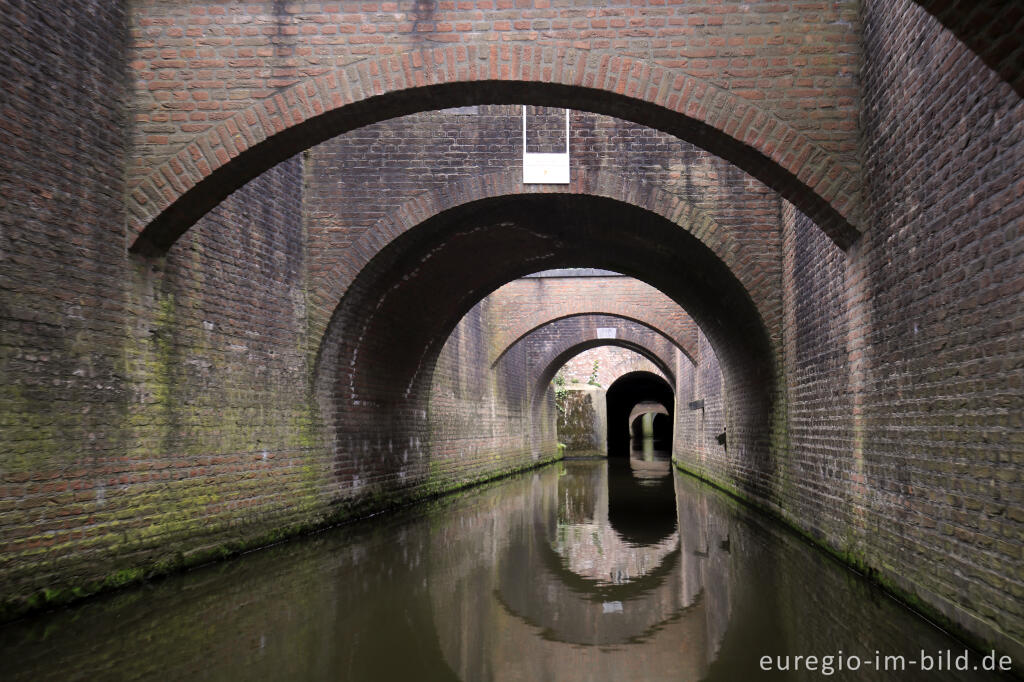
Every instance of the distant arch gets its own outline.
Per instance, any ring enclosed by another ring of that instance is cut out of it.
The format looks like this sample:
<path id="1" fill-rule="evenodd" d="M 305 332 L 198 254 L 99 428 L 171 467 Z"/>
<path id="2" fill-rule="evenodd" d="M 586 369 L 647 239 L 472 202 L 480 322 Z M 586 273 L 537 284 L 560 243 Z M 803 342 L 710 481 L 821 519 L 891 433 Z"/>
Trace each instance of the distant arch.
<path id="1" fill-rule="evenodd" d="M 658 215 L 675 224 L 701 242 L 725 264 L 742 284 L 752 290 L 766 277 L 757 261 L 729 231 L 704 209 L 670 192 L 609 170 L 580 168 L 575 171 L 570 185 L 524 185 L 518 172 L 511 171 L 480 176 L 453 183 L 449 190 L 442 193 L 426 192 L 414 197 L 380 220 L 353 243 L 345 260 L 336 264 L 327 276 L 329 285 L 321 299 L 312 301 L 323 319 L 311 319 L 311 334 L 314 339 L 321 337 L 328 322 L 326 316 L 331 315 L 354 280 L 376 254 L 393 241 L 422 223 L 438 219 L 447 212 L 485 200 L 510 200 L 515 197 L 552 196 L 606 198 L 632 205 Z M 754 301 L 765 320 L 772 318 L 769 308 L 761 301 Z"/>
<path id="2" fill-rule="evenodd" d="M 606 394 L 608 427 L 608 441 L 609 455 L 615 453 L 628 455 L 628 445 L 630 438 L 630 429 L 637 407 L 643 403 L 655 403 L 661 406 L 670 418 L 675 413 L 675 389 L 661 377 L 647 371 L 636 371 L 625 374 L 617 379 L 608 389 Z"/>
<path id="3" fill-rule="evenodd" d="M 595 309 L 587 312 L 580 312 L 552 318 L 537 324 L 517 337 L 501 349 L 491 366 L 495 367 L 515 345 L 520 343 L 539 331 L 559 322 L 575 320 L 601 320 L 602 324 L 625 322 L 643 327 L 676 347 L 693 364 L 698 364 L 696 339 L 680 338 L 670 335 L 657 326 L 655 321 L 647 320 L 608 310 Z M 643 342 L 638 340 L 634 331 L 625 329 L 626 337 L 613 339 L 601 339 L 596 336 L 582 337 L 572 343 L 581 343 L 604 340 L 610 343 L 593 345 L 626 346 L 612 342 L 621 340 L 627 344 L 643 345 Z M 560 357 L 568 348 L 559 348 L 556 355 Z M 675 372 L 667 371 L 666 376 L 673 376 Z M 570 355 L 565 359 L 570 359 L 575 355 Z"/>

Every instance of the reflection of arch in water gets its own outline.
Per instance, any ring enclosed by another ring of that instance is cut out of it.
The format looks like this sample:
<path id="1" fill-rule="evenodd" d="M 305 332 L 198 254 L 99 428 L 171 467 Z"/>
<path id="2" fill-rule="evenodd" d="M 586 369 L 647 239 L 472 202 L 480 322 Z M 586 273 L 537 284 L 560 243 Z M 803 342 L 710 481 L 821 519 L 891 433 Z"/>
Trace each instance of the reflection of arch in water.
<path id="1" fill-rule="evenodd" d="M 559 518 L 575 518 L 577 522 L 552 525 L 549 519 L 537 519 L 529 539 L 499 568 L 500 584 L 496 595 L 504 609 L 529 624 L 540 628 L 546 639 L 584 645 L 608 645 L 642 641 L 699 606 L 699 594 L 682 601 L 681 554 L 676 525 L 674 493 L 670 471 L 666 469 L 656 488 L 641 485 L 625 462 L 616 467 L 604 462 L 573 462 L 567 466 L 567 475 L 560 478 L 557 495 L 559 507 L 569 504 L 574 509 Z M 591 506 L 593 516 L 588 518 L 578 512 L 584 505 L 575 501 L 582 489 L 588 488 L 596 503 Z M 647 533 L 638 529 L 645 515 L 651 525 Z M 614 509 L 620 518 L 619 528 L 612 519 Z M 526 582 L 516 577 L 526 574 L 535 578 Z M 655 520 L 651 514 L 660 514 L 665 520 Z M 638 542 L 641 535 L 648 541 Z"/>
<path id="2" fill-rule="evenodd" d="M 682 601 L 681 553 L 676 541 L 657 567 L 638 577 L 619 584 L 581 576 L 568 568 L 566 560 L 551 545 L 549 532 L 543 523 L 535 523 L 528 539 L 511 547 L 508 558 L 499 565 L 496 593 L 503 607 L 529 624 L 541 628 L 546 639 L 581 645 L 613 645 L 639 641 L 679 617 L 696 602 L 696 596 L 687 602 Z M 532 576 L 531 580 L 522 580 L 523 575 Z"/>
<path id="3" fill-rule="evenodd" d="M 629 458 L 608 458 L 608 519 L 611 526 L 624 540 L 637 546 L 658 544 L 677 531 L 676 502 L 671 471 L 665 466 L 663 475 L 651 477 L 646 471 L 642 476 L 635 475 Z"/>
<path id="4" fill-rule="evenodd" d="M 729 604 L 729 596 L 702 589 L 698 583 L 709 562 L 684 543 L 672 547 L 656 574 L 630 585 L 595 586 L 563 572 L 565 568 L 550 543 L 561 511 L 561 493 L 574 489 L 581 498 L 570 517 L 587 521 L 601 515 L 602 502 L 583 502 L 581 485 L 558 486 L 562 479 L 584 478 L 596 499 L 607 495 L 603 461 L 570 461 L 523 478 L 519 499 L 508 500 L 517 511 L 525 505 L 533 515 L 510 514 L 505 507 L 479 506 L 446 518 L 444 526 L 432 526 L 425 546 L 436 628 L 447 663 L 464 679 L 554 679 L 565 682 L 599 679 L 700 679 L 705 676 L 720 646 L 716 634 L 729 615 L 711 612 Z M 624 617 L 631 589 L 641 594 L 640 612 L 647 618 L 626 623 Z M 494 553 L 492 563 L 478 566 L 467 561 L 468 554 L 478 554 L 484 548 Z M 592 623 L 591 629 L 578 621 L 572 628 L 565 623 L 585 618 Z M 728 589 L 730 565 L 716 565 L 727 573 L 723 583 Z M 601 640 L 592 636 L 599 626 L 604 628 Z M 548 588 L 560 590 L 553 599 Z"/>
<path id="5" fill-rule="evenodd" d="M 631 456 L 628 461 L 628 465 L 633 477 L 637 479 L 640 486 L 659 486 L 666 482 L 662 480 L 667 476 L 672 481 L 672 464 L 670 459 L 664 456 L 664 452 L 659 452 L 657 456 L 647 460 L 642 457 L 643 453 L 631 449 Z"/>
<path id="6" fill-rule="evenodd" d="M 619 474 L 614 481 L 604 461 L 573 462 L 567 470 L 570 475 L 559 477 L 557 494 L 558 506 L 557 524 L 546 518 L 546 536 L 566 569 L 578 576 L 591 579 L 602 585 L 626 583 L 651 572 L 664 563 L 666 555 L 678 548 L 678 536 L 675 532 L 674 492 L 671 488 L 658 490 L 668 498 L 661 501 L 667 510 L 657 527 L 660 533 L 649 542 L 637 542 L 627 537 L 609 521 L 610 504 L 619 496 L 615 485 L 621 484 Z M 663 478 L 670 471 L 666 468 L 659 472 Z"/>
<path id="7" fill-rule="evenodd" d="M 661 562 L 654 568 L 636 577 L 630 577 L 621 582 L 612 582 L 612 577 L 606 580 L 582 576 L 577 571 L 571 570 L 565 557 L 556 552 L 549 542 L 543 542 L 534 550 L 541 559 L 545 569 L 569 590 L 592 602 L 602 603 L 636 599 L 648 594 L 662 585 L 666 577 L 676 570 L 680 552 L 678 538 L 674 538 L 674 542 L 665 542 L 671 549 L 661 557 Z"/>
<path id="8" fill-rule="evenodd" d="M 689 612 L 699 610 L 702 605 L 702 592 L 689 605 L 681 606 L 673 613 L 666 615 L 658 613 L 664 618 L 656 622 L 635 624 L 640 626 L 647 625 L 643 631 L 634 633 L 634 623 L 617 622 L 616 625 L 621 627 L 621 632 L 612 633 L 598 630 L 593 626 L 599 624 L 601 617 L 610 614 L 615 614 L 621 617 L 625 614 L 621 602 L 614 600 L 595 600 L 590 604 L 584 603 L 595 617 L 588 617 L 590 613 L 573 619 L 574 613 L 570 611 L 568 620 L 590 626 L 591 632 L 566 634 L 564 624 L 555 625 L 534 619 L 531 614 L 518 611 L 514 606 L 506 601 L 502 592 L 496 591 L 493 596 L 507 614 L 541 631 L 541 636 L 546 640 L 574 645 L 603 646 L 618 644 L 638 644 L 649 640 L 653 635 L 666 627 L 669 623 L 680 620 Z M 629 613 L 644 616 L 649 616 L 648 611 L 638 608 Z M 560 609 L 559 617 L 564 619 L 566 614 Z M 603 636 L 609 639 L 604 641 Z"/>

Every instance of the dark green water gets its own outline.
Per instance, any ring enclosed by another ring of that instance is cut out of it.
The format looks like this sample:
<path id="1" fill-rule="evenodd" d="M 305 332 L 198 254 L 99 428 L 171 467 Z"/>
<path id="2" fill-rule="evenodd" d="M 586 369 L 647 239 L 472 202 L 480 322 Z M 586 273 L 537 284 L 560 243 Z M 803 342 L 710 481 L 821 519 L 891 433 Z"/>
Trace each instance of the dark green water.
<path id="1" fill-rule="evenodd" d="M 0 679 L 315 680 L 737 680 L 785 677 L 760 670 L 761 655 L 858 656 L 862 669 L 822 674 L 823 657 L 811 672 L 788 673 L 788 679 L 993 679 L 985 676 L 919 670 L 920 651 L 963 653 L 964 647 L 836 563 L 767 520 L 684 475 L 672 471 L 667 460 L 650 455 L 634 459 L 567 461 L 426 505 L 277 546 L 236 559 L 0 628 Z M 874 669 L 876 654 L 906 656 L 905 671 L 879 673 Z M 971 664 L 981 664 L 981 655 L 971 653 Z"/>

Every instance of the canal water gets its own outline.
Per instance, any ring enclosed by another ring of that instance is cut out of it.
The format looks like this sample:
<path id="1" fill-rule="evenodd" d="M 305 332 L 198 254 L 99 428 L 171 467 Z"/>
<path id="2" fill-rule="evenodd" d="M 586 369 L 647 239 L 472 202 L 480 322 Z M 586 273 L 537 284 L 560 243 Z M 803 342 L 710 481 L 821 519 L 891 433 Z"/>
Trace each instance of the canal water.
<path id="1" fill-rule="evenodd" d="M 665 457 L 650 452 L 612 460 L 569 460 L 382 517 L 334 529 L 0 628 L 0 680 L 146 679 L 151 680 L 574 680 L 921 679 L 992 679 L 976 673 L 935 672 L 936 657 L 953 662 L 966 648 L 780 526 L 674 469 Z M 879 672 L 888 655 L 906 657 L 903 671 Z M 921 651 L 932 658 L 933 671 L 920 671 Z M 771 672 L 763 672 L 763 656 L 769 656 Z M 971 652 L 971 665 L 980 664 L 982 655 Z"/>

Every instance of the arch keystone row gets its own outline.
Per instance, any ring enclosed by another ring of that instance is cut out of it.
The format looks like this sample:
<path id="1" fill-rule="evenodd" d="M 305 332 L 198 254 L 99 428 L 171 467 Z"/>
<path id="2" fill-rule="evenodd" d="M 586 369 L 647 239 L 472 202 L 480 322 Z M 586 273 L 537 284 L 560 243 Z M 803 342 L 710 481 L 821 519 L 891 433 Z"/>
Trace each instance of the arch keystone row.
<path id="1" fill-rule="evenodd" d="M 430 60 L 418 52 L 364 60 L 310 78 L 259 101 L 193 138 L 140 180 L 127 196 L 127 242 L 132 251 L 147 254 L 162 254 L 206 212 L 250 179 L 301 151 L 354 128 L 419 111 L 479 103 L 527 103 L 584 109 L 629 120 L 668 132 L 718 154 L 774 188 L 815 221 L 843 249 L 858 238 L 857 178 L 852 170 L 834 162 L 830 154 L 791 126 L 731 93 L 693 77 L 629 57 L 544 45 L 474 47 L 461 45 L 433 49 Z"/>

